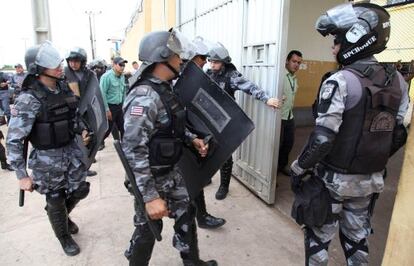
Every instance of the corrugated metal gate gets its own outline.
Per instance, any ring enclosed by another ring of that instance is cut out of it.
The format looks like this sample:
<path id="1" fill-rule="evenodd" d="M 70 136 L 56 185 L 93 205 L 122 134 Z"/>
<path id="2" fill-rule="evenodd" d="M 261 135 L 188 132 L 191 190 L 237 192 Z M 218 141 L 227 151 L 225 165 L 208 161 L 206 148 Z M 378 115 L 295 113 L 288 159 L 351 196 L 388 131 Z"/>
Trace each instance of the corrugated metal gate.
<path id="1" fill-rule="evenodd" d="M 178 23 L 182 32 L 188 36 L 194 37 L 199 35 L 212 41 L 219 41 L 227 47 L 235 65 L 244 75 L 261 86 L 271 96 L 280 96 L 278 84 L 284 72 L 284 60 L 280 55 L 286 54 L 286 48 L 287 32 L 281 28 L 287 28 L 289 10 L 284 1 L 264 0 L 233 0 L 223 1 L 179 0 L 178 5 Z M 275 199 L 275 188 L 280 126 L 280 112 L 272 110 L 262 103 L 243 93 L 237 94 L 237 100 L 240 105 L 255 123 L 256 129 L 234 154 L 235 164 L 233 174 L 267 203 L 273 203 Z"/>

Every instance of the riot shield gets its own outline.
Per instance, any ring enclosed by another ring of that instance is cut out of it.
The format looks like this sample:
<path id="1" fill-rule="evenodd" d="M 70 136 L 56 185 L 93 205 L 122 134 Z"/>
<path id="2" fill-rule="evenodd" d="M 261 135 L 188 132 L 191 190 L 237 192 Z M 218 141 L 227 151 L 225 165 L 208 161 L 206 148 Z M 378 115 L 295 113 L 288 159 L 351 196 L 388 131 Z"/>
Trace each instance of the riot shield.
<path id="1" fill-rule="evenodd" d="M 90 78 L 85 91 L 80 100 L 78 113 L 79 119 L 81 119 L 88 128 L 91 139 L 87 146 L 84 145 L 81 136 L 77 134 L 76 141 L 84 154 L 82 161 L 88 169 L 93 161 L 100 145 L 108 128 L 108 122 L 106 116 L 105 108 L 98 81 L 96 77 Z"/>
<path id="2" fill-rule="evenodd" d="M 201 158 L 195 150 L 190 147 L 185 147 L 181 158 L 178 165 L 185 180 L 190 197 L 195 198 L 203 188 L 231 155 L 251 132 L 254 128 L 254 124 L 234 100 L 211 79 L 194 63 L 190 61 L 187 65 L 174 87 L 174 91 L 178 96 L 188 112 L 188 129 L 209 143 L 209 152 L 206 158 Z"/>

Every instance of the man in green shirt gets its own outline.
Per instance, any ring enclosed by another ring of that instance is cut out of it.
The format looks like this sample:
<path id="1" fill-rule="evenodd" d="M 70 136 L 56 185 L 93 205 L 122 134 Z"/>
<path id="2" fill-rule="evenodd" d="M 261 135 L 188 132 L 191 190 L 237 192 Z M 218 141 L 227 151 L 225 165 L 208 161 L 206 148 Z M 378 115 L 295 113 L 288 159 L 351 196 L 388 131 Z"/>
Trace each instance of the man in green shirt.
<path id="1" fill-rule="evenodd" d="M 278 171 L 288 176 L 290 175 L 290 170 L 288 166 L 289 154 L 292 149 L 294 142 L 295 127 L 293 113 L 293 108 L 295 96 L 298 86 L 297 79 L 295 73 L 297 72 L 302 61 L 302 52 L 295 50 L 291 50 L 287 56 L 285 65 L 286 71 L 286 75 L 284 76 L 283 91 L 283 98 L 284 100 L 282 108 L 282 118 L 280 138 L 279 154 L 278 165 Z"/>
<path id="2" fill-rule="evenodd" d="M 129 62 L 121 57 L 115 57 L 113 60 L 112 69 L 107 72 L 103 74 L 100 80 L 100 86 L 104 102 L 109 126 L 108 130 L 105 135 L 105 139 L 110 133 L 115 123 L 120 133 L 122 138 L 124 133 L 124 129 L 123 125 L 124 123 L 122 109 L 122 105 L 124 101 L 126 92 L 125 77 L 123 74 L 125 66 L 125 64 Z"/>

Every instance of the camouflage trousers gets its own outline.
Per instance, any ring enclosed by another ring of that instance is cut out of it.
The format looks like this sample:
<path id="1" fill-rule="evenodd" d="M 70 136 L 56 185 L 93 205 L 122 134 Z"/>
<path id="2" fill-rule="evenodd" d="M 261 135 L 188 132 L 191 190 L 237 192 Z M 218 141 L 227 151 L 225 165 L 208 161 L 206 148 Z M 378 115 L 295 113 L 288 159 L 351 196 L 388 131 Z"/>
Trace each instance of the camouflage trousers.
<path id="1" fill-rule="evenodd" d="M 184 180 L 180 173 L 175 169 L 164 175 L 156 177 L 156 188 L 161 197 L 166 201 L 169 212 L 169 217 L 175 220 L 174 228 L 173 245 L 175 248 L 181 252 L 187 253 L 189 250 L 189 240 L 192 233 L 190 229 L 195 220 L 195 209 L 190 200 Z M 145 213 L 136 203 L 135 205 L 135 211 L 134 222 L 135 226 L 141 226 L 146 224 Z M 133 241 L 136 242 L 140 242 L 138 238 Z"/>
<path id="2" fill-rule="evenodd" d="M 337 218 L 333 222 L 325 224 L 320 227 L 305 228 L 305 241 L 306 265 L 328 265 L 328 249 L 330 241 L 334 238 L 339 227 L 340 240 L 347 261 L 347 265 L 368 265 L 368 244 L 367 237 L 371 234 L 370 213 L 370 206 L 373 195 L 372 194 L 366 197 L 341 197 L 330 190 L 332 198 L 332 212 Z"/>
<path id="3" fill-rule="evenodd" d="M 69 194 L 78 189 L 79 185 L 86 180 L 87 171 L 80 159 L 82 155 L 82 153 L 73 142 L 72 143 L 62 148 L 43 150 L 33 149 L 29 157 L 28 165 L 32 172 L 33 181 L 37 190 L 40 194 L 44 194 L 62 189 L 65 189 Z"/>

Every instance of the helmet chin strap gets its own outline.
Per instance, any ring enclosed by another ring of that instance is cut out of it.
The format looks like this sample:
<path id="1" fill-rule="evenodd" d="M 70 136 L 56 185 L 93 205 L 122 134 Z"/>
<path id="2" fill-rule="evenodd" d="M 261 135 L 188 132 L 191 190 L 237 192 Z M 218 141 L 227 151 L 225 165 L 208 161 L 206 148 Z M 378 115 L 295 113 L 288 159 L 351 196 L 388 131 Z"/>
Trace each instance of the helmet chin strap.
<path id="1" fill-rule="evenodd" d="M 171 79 L 173 79 L 179 76 L 180 73 L 167 62 L 163 62 L 163 64 L 169 68 L 174 74 L 175 75 L 174 78 Z"/>
<path id="2" fill-rule="evenodd" d="M 54 79 L 58 81 L 63 81 L 66 79 L 63 77 L 60 78 L 52 76 L 44 73 L 41 73 L 43 74 L 39 74 L 53 79 Z"/>

